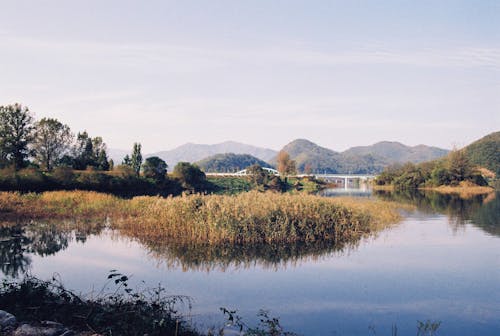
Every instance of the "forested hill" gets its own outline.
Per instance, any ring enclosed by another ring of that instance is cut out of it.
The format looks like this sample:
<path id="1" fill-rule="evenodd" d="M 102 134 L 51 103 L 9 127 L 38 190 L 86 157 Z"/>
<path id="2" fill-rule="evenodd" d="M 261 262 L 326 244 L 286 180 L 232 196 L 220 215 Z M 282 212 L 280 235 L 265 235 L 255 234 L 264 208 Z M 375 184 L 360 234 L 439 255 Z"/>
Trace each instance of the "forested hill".
<path id="1" fill-rule="evenodd" d="M 223 153 L 225 154 L 217 154 L 204 159 L 196 163 L 203 171 L 208 172 L 236 172 L 244 169 L 252 165 L 257 164 L 263 167 L 271 167 L 271 165 L 266 162 L 255 157 L 251 155 L 245 154 Z"/>
<path id="2" fill-rule="evenodd" d="M 381 158 L 388 163 L 408 162 L 417 163 L 433 160 L 445 156 L 449 151 L 449 150 L 423 145 L 419 145 L 411 147 L 397 142 L 382 141 L 370 146 L 363 146 L 353 147 L 341 153 L 344 155 L 356 156 L 357 155 L 367 155 L 369 154 Z"/>
<path id="3" fill-rule="evenodd" d="M 380 142 L 370 146 L 354 147 L 343 152 L 337 152 L 320 146 L 308 140 L 302 139 L 297 139 L 286 145 L 282 150 L 286 151 L 296 163 L 299 172 L 303 172 L 308 170 L 314 173 L 365 173 L 369 174 L 381 172 L 383 168 L 393 163 L 398 163 L 411 162 L 415 163 L 434 159 L 445 156 L 448 152 L 448 150 L 422 145 L 411 147 L 395 142 Z M 270 162 L 275 163 L 276 157 Z"/>
<path id="4" fill-rule="evenodd" d="M 467 146 L 463 149 L 466 153 L 470 161 L 474 164 L 479 166 L 484 167 L 494 172 L 498 177 L 500 174 L 500 131 L 490 134 L 474 142 Z"/>

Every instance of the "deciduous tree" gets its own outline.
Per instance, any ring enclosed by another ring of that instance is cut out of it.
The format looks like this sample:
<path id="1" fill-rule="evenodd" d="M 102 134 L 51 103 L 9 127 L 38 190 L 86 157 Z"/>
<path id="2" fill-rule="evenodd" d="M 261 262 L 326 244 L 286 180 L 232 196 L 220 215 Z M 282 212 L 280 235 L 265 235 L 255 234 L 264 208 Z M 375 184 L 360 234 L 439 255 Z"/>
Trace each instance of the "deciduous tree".
<path id="1" fill-rule="evenodd" d="M 164 181 L 168 166 L 165 161 L 155 155 L 154 157 L 150 157 L 146 159 L 144 164 L 142 165 L 144 177 L 153 179 L 157 182 Z"/>
<path id="2" fill-rule="evenodd" d="M 138 177 L 139 175 L 143 158 L 142 159 L 141 148 L 142 147 L 140 143 L 134 143 L 131 158 L 131 166 L 132 168 L 135 172 Z"/>
<path id="3" fill-rule="evenodd" d="M 290 156 L 286 151 L 282 150 L 278 153 L 277 160 L 277 169 L 280 173 L 280 174 L 284 176 L 296 174 L 296 164 L 294 160 L 291 160 Z"/>
<path id="4" fill-rule="evenodd" d="M 42 167 L 49 171 L 53 169 L 56 163 L 61 159 L 63 155 L 67 153 L 73 139 L 73 135 L 71 134 L 69 126 L 63 124 L 56 119 L 48 118 L 43 118 L 35 124 L 35 136 L 33 146 L 35 157 L 35 161 Z"/>
<path id="5" fill-rule="evenodd" d="M 29 155 L 29 145 L 33 138 L 33 122 L 34 120 L 32 115 L 28 108 L 17 103 L 13 105 L 0 106 L 0 158 L 1 158 L 14 165 L 15 169 L 17 170 L 25 166 L 25 160 Z"/>

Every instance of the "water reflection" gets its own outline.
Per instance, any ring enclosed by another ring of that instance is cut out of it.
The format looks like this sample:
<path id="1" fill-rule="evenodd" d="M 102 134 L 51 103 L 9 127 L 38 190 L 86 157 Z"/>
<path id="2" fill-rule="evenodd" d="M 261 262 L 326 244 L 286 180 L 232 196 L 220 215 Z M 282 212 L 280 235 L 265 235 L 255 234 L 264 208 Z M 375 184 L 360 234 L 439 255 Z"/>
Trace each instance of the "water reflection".
<path id="1" fill-rule="evenodd" d="M 161 265 L 169 269 L 181 269 L 185 271 L 223 271 L 236 268 L 249 268 L 258 265 L 265 268 L 277 270 L 296 265 L 301 262 L 315 261 L 336 254 L 348 253 L 358 248 L 361 238 L 359 237 L 348 242 L 322 241 L 310 243 L 242 245 L 219 245 L 179 244 L 128 236 L 131 240 L 136 240 L 146 249 L 147 253 Z M 103 223 L 66 221 L 57 223 L 41 222 L 0 223 L 0 271 L 6 276 L 17 277 L 29 271 L 31 263 L 30 255 L 49 256 L 67 248 L 70 242 L 85 243 L 89 235 L 99 235 L 107 225 Z M 446 214 L 454 230 L 458 230 L 466 224 L 470 223 L 491 235 L 500 236 L 500 194 L 481 195 L 465 199 L 455 195 L 445 195 L 433 192 L 407 191 L 390 192 L 386 191 L 374 191 L 374 197 L 415 205 L 420 212 L 431 214 L 437 213 Z M 112 235 L 127 236 L 124 232 L 114 231 Z"/>
<path id="2" fill-rule="evenodd" d="M 345 243 L 329 241 L 322 241 L 303 243 L 246 245 L 207 245 L 166 244 L 158 241 L 142 239 L 138 241 L 149 250 L 149 255 L 156 259 L 159 264 L 170 269 L 180 268 L 184 271 L 224 271 L 228 269 L 245 268 L 253 267 L 257 265 L 266 269 L 277 270 L 296 265 L 301 262 L 314 261 L 336 254 L 348 253 L 359 245 L 359 239 Z"/>
<path id="3" fill-rule="evenodd" d="M 84 225 L 76 225 L 72 222 L 53 223 L 33 222 L 28 223 L 20 222 L 15 223 L 2 223 L 0 226 L 0 271 L 6 276 L 16 278 L 30 270 L 31 262 L 30 254 L 32 254 L 44 257 L 56 254 L 58 252 L 67 248 L 70 242 L 74 239 L 78 242 L 85 242 L 89 234 L 98 234 L 104 226 L 93 223 L 87 223 Z"/>
<path id="4" fill-rule="evenodd" d="M 457 194 L 444 194 L 428 191 L 408 190 L 406 191 L 374 191 L 374 196 L 387 200 L 415 205 L 419 211 L 430 214 L 437 213 L 446 214 L 449 218 L 449 222 L 454 229 L 458 229 L 468 223 L 480 228 L 491 235 L 500 236 L 500 193 L 493 193 L 482 195 L 478 195 L 464 198 Z"/>

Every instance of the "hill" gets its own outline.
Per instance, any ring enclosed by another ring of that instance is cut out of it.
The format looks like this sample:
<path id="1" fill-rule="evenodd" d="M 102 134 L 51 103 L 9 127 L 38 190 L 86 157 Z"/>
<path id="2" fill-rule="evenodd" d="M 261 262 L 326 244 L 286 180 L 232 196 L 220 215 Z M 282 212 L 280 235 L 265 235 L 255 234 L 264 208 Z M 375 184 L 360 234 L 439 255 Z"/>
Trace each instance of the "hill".
<path id="1" fill-rule="evenodd" d="M 153 153 L 146 155 L 146 157 L 157 156 L 165 160 L 170 167 L 174 167 L 177 163 L 182 161 L 189 162 L 196 162 L 213 155 L 226 153 L 243 154 L 248 154 L 264 161 L 268 161 L 278 153 L 273 150 L 240 143 L 231 141 L 227 141 L 222 143 L 212 145 L 188 143 L 178 147 L 172 150 Z"/>
<path id="2" fill-rule="evenodd" d="M 227 153 L 223 154 L 217 154 L 204 159 L 196 163 L 203 171 L 208 172 L 234 172 L 242 170 L 254 164 L 257 164 L 263 167 L 271 167 L 271 165 L 266 162 L 248 154 L 242 154 Z"/>
<path id="3" fill-rule="evenodd" d="M 308 140 L 302 139 L 297 139 L 286 145 L 282 150 L 288 152 L 291 158 L 296 161 L 298 171 L 303 173 L 308 165 L 313 173 L 358 173 L 369 174 L 378 173 L 382 171 L 384 167 L 394 163 L 398 163 L 411 162 L 416 163 L 435 159 L 446 155 L 448 150 L 422 145 L 412 147 L 396 142 L 390 142 L 386 141 L 377 143 L 371 146 L 364 146 L 354 147 L 342 152 L 337 152 L 320 146 Z M 274 164 L 276 161 L 276 157 L 270 162 Z"/>
<path id="4" fill-rule="evenodd" d="M 370 146 L 359 146 L 350 148 L 341 154 L 352 156 L 365 155 L 372 155 L 381 158 L 387 163 L 398 163 L 407 162 L 418 163 L 426 161 L 430 161 L 445 156 L 449 151 L 445 149 L 423 145 L 419 145 L 411 147 L 397 142 L 382 141 Z"/>
<path id="5" fill-rule="evenodd" d="M 298 172 L 305 172 L 308 165 L 312 173 L 337 173 L 340 169 L 339 161 L 340 157 L 339 153 L 329 149 L 320 146 L 306 139 L 297 139 L 284 146 L 282 150 L 286 151 L 292 159 L 296 161 L 296 165 Z M 276 161 L 276 157 L 269 162 L 275 165 Z"/>
<path id="6" fill-rule="evenodd" d="M 494 132 L 472 143 L 464 148 L 463 149 L 466 153 L 470 161 L 474 164 L 479 166 L 484 167 L 494 172 L 499 176 L 500 174 L 500 132 Z"/>

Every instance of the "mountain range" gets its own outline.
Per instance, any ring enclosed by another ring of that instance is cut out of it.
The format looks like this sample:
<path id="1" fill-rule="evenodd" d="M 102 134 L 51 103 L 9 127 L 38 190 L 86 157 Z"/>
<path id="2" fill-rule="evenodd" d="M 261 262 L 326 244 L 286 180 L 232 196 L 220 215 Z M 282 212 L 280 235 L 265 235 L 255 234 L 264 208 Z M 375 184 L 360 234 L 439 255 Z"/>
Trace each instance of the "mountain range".
<path id="1" fill-rule="evenodd" d="M 449 151 L 445 149 L 423 145 L 413 146 L 407 146 L 398 142 L 382 141 L 370 146 L 363 146 L 353 147 L 343 152 L 338 152 L 318 145 L 306 139 L 297 139 L 282 147 L 296 163 L 299 172 L 310 171 L 314 173 L 377 173 L 390 164 L 409 162 L 416 163 L 435 159 L 445 156 Z M 244 144 L 232 141 L 228 141 L 212 145 L 188 143 L 171 150 L 157 152 L 144 155 L 144 157 L 157 156 L 165 160 L 171 169 L 179 162 L 183 161 L 190 162 L 197 162 L 210 171 L 217 169 L 221 171 L 231 171 L 249 162 L 269 162 L 272 166 L 276 164 L 277 151 L 270 149 Z M 109 149 L 109 155 L 118 165 L 128 152 L 121 150 Z M 229 154 L 246 154 L 253 157 L 243 156 L 213 156 L 219 154 Z"/>

